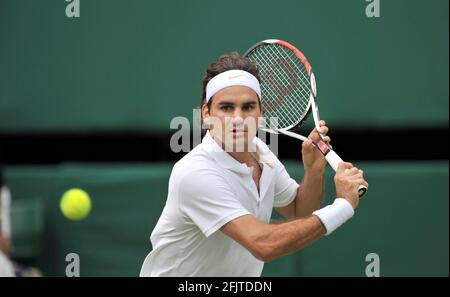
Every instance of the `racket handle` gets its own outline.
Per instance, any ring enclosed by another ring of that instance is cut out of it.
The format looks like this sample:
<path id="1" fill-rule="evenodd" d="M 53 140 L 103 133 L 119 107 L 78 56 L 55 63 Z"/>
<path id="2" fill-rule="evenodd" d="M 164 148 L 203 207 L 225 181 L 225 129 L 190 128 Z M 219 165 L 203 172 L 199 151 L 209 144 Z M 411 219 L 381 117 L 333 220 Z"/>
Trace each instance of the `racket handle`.
<path id="1" fill-rule="evenodd" d="M 362 198 L 362 197 L 367 191 L 367 187 L 363 185 L 360 185 L 358 188 L 359 197 Z"/>
<path id="2" fill-rule="evenodd" d="M 332 150 L 330 150 L 325 156 L 326 159 L 330 165 L 333 169 L 335 171 L 337 171 L 339 164 L 340 163 L 344 161 Z"/>
<path id="3" fill-rule="evenodd" d="M 333 168 L 336 172 L 340 162 L 344 162 L 343 161 L 333 150 L 330 150 L 325 156 L 326 159 L 332 168 Z M 363 185 L 360 185 L 358 189 L 359 197 L 361 198 L 367 191 L 367 187 Z"/>

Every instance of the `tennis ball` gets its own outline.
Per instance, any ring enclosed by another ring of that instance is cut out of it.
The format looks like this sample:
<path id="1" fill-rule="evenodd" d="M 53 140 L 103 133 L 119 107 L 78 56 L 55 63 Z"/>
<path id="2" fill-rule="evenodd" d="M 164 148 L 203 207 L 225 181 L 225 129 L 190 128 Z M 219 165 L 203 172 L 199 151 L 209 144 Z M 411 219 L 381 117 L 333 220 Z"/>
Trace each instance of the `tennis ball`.
<path id="1" fill-rule="evenodd" d="M 91 200 L 88 194 L 84 191 L 80 189 L 75 188 L 69 190 L 64 193 L 60 201 L 60 208 L 65 217 L 72 220 L 81 220 L 85 218 L 89 213 L 91 209 Z"/>

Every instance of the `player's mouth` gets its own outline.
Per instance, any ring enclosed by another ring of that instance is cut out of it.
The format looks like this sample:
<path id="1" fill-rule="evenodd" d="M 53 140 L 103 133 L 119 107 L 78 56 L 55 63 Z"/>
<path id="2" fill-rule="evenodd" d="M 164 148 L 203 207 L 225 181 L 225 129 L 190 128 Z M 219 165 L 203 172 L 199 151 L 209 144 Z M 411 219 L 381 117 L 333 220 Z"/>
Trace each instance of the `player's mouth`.
<path id="1" fill-rule="evenodd" d="M 240 128 L 233 128 L 230 132 L 234 135 L 232 136 L 239 137 L 244 136 L 248 131 L 246 129 Z"/>

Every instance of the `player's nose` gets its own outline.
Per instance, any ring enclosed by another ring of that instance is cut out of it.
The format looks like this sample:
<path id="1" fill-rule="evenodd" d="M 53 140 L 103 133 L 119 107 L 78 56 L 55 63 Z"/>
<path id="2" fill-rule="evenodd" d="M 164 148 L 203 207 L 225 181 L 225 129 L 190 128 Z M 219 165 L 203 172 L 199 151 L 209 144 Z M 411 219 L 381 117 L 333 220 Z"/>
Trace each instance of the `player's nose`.
<path id="1" fill-rule="evenodd" d="M 243 118 L 243 114 L 241 110 L 240 109 L 236 109 L 234 112 L 233 117 L 233 123 L 242 123 L 244 121 Z"/>

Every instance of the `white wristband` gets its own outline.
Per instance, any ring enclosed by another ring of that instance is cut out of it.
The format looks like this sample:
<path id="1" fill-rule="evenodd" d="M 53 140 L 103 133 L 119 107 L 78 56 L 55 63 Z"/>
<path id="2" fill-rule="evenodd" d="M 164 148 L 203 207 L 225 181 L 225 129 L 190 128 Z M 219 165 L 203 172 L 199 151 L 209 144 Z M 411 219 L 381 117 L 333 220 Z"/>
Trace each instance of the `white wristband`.
<path id="1" fill-rule="evenodd" d="M 326 235 L 330 234 L 354 215 L 354 210 L 350 203 L 346 199 L 340 198 L 336 198 L 333 204 L 327 206 L 318 210 L 313 212 L 313 215 L 317 215 L 325 227 L 327 231 Z"/>

